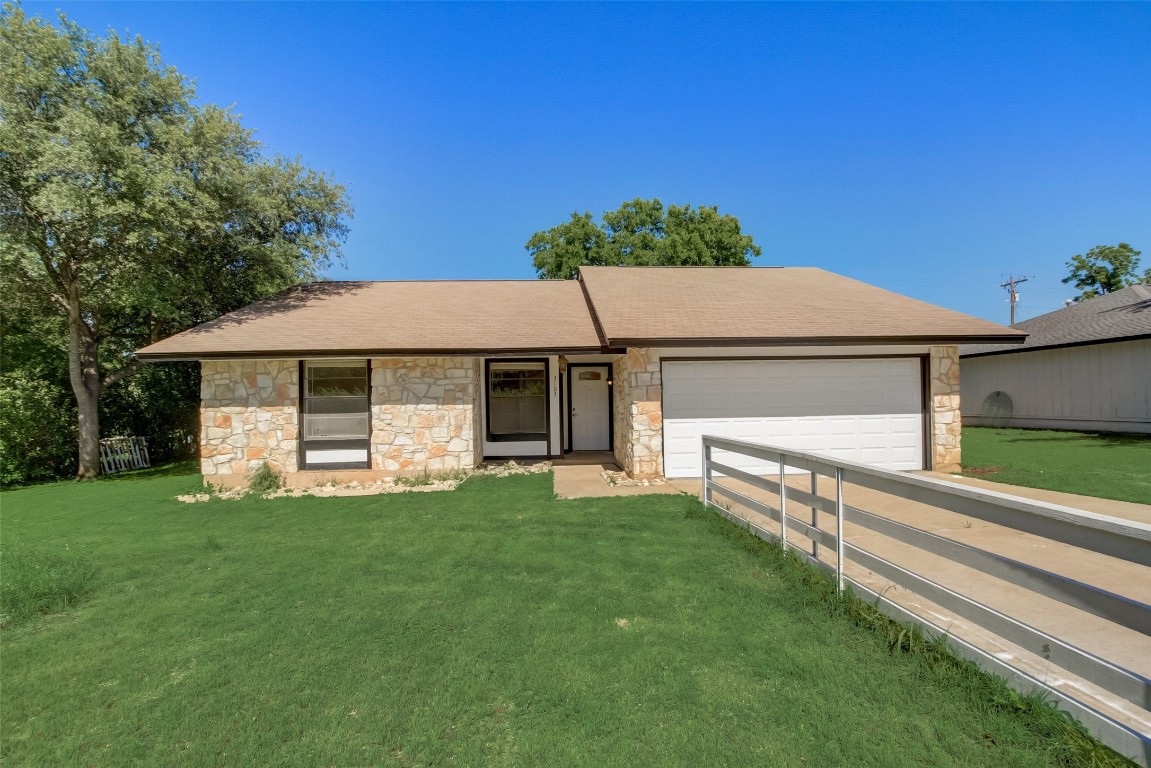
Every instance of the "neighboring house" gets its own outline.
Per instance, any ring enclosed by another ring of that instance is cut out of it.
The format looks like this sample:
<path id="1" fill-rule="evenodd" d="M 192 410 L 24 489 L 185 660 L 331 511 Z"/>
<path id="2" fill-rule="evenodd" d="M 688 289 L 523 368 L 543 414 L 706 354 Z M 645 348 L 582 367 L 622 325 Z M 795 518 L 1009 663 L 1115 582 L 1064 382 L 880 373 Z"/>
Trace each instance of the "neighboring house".
<path id="1" fill-rule="evenodd" d="M 964 423 L 973 425 L 1151 433 L 1151 285 L 1133 285 L 1015 325 L 1030 335 L 1023 345 L 977 345 L 961 347 L 963 374 L 962 395 Z"/>
<path id="2" fill-rule="evenodd" d="M 240 484 L 246 471 L 266 461 L 296 485 L 352 475 L 365 479 L 390 475 L 451 471 L 492 459 L 560 456 L 572 451 L 612 451 L 618 464 L 635 478 L 700 476 L 702 433 L 777 443 L 897 469 L 957 469 L 960 460 L 958 350 L 960 342 L 1022 342 L 1023 333 L 812 268 L 584 267 L 578 280 L 359 282 L 325 282 L 302 285 L 140 350 L 140 359 L 202 361 L 201 460 L 203 475 L 213 483 Z"/>

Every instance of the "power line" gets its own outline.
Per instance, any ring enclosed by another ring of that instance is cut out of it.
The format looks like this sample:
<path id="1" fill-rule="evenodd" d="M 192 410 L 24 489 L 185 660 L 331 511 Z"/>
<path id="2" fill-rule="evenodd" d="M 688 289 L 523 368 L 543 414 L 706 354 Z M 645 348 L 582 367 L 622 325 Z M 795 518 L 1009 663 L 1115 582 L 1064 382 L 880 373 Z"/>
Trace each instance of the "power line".
<path id="1" fill-rule="evenodd" d="M 1009 275 L 1008 281 L 1000 286 L 1009 291 L 1010 315 L 1010 325 L 1014 327 L 1015 321 L 1015 311 L 1019 296 L 1015 286 L 1028 281 L 1028 277 L 1017 278 L 1013 275 Z"/>

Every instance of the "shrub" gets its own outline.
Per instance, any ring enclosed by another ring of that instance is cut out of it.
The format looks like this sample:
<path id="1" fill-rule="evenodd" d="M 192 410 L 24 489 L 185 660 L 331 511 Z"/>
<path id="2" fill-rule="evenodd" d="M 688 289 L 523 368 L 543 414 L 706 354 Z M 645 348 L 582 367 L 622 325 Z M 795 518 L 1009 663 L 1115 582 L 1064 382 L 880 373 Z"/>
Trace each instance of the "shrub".
<path id="1" fill-rule="evenodd" d="M 163 363 L 144 366 L 126 380 L 104 391 L 101 396 L 101 429 L 103 438 L 118 435 L 146 437 L 151 460 L 154 466 L 169 461 L 197 457 L 199 445 L 200 370 L 198 363 Z"/>
<path id="2" fill-rule="evenodd" d="M 277 490 L 285 484 L 282 474 L 271 467 L 268 463 L 264 462 L 248 473 L 248 488 L 252 491 L 258 493 L 266 493 Z"/>
<path id="3" fill-rule="evenodd" d="M 32 372 L 16 371 L 0 375 L 0 484 L 7 485 L 47 480 L 74 472 L 77 449 L 75 408 L 70 393 L 55 383 Z"/>
<path id="4" fill-rule="evenodd" d="M 50 548 L 7 543 L 0 550 L 0 622 L 7 626 L 22 623 L 37 615 L 57 612 L 73 605 L 91 593 L 97 570 L 91 562 L 66 546 Z"/>

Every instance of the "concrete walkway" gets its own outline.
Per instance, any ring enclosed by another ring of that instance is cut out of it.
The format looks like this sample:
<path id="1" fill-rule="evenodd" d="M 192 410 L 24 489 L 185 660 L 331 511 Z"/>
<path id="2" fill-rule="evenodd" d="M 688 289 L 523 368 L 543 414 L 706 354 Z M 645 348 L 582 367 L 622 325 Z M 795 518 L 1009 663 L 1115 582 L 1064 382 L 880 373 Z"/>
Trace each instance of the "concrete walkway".
<path id="1" fill-rule="evenodd" d="M 1151 677 L 1151 637 L 854 525 L 846 525 L 845 540 L 1071 644 L 1146 677 Z M 1144 603 L 1151 603 L 1151 569 L 955 513 L 848 484 L 843 493 L 847 504 L 937 535 L 1055 572 Z M 1051 665 L 1042 655 L 1009 643 L 943 608 L 914 594 L 849 561 L 848 575 L 935 625 L 1143 733 L 1151 735 L 1151 714 Z M 600 473 L 616 466 L 607 462 L 590 466 L 556 466 L 555 492 L 563 498 L 678 493 L 701 495 L 701 480 L 674 480 L 665 485 L 621 487 L 607 485 Z M 935 473 L 922 473 L 938 479 L 1151 524 L 1151 506 L 1032 489 Z M 778 497 L 738 481 L 723 479 L 731 489 L 778 507 Z M 778 524 L 733 504 L 732 512 L 778 535 Z M 808 475 L 790 475 L 788 485 L 809 491 Z M 810 508 L 788 505 L 788 515 L 810 521 Z M 818 527 L 834 533 L 834 517 L 819 513 Z M 834 564 L 834 552 L 820 549 L 820 560 Z M 808 539 L 796 536 L 807 547 L 811 547 Z"/>
<path id="2" fill-rule="evenodd" d="M 1151 504 L 1142 504 L 1025 487 L 994 482 L 976 478 L 928 471 L 916 473 L 928 477 L 972 487 L 976 487 L 1026 498 L 1075 508 L 1147 524 L 1151 524 Z"/>
<path id="3" fill-rule="evenodd" d="M 597 497 L 630 496 L 656 494 L 674 494 L 687 493 L 699 496 L 699 481 L 689 481 L 685 484 L 673 480 L 659 485 L 614 485 L 609 485 L 601 475 L 604 470 L 620 471 L 610 453 L 595 461 L 566 460 L 553 462 L 554 484 L 554 491 L 560 498 L 571 499 Z"/>

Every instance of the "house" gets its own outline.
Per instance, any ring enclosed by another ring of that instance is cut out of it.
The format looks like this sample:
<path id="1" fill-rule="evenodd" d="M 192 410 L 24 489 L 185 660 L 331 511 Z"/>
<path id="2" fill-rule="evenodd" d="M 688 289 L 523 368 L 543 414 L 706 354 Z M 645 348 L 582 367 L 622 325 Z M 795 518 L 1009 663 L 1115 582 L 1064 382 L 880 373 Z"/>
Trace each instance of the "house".
<path id="1" fill-rule="evenodd" d="M 199 360 L 202 366 L 201 461 L 204 478 L 216 484 L 240 484 L 247 470 L 266 461 L 297 485 L 351 475 L 364 479 L 469 468 L 488 459 L 561 456 L 572 451 L 609 451 L 633 478 L 700 476 L 702 433 L 779 443 L 897 469 L 955 469 L 960 461 L 958 344 L 973 342 L 1019 343 L 1025 334 L 814 268 L 584 267 L 577 280 L 326 282 L 304 284 L 139 350 L 141 360 Z"/>
<path id="2" fill-rule="evenodd" d="M 981 344 L 961 347 L 964 376 L 961 390 L 964 422 L 973 425 L 1077 430 L 1151 433 L 1151 285 L 1134 285 L 1016 324 L 1016 328 L 1030 334 L 1023 345 Z"/>

